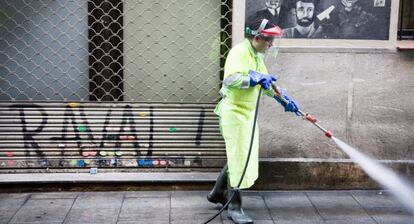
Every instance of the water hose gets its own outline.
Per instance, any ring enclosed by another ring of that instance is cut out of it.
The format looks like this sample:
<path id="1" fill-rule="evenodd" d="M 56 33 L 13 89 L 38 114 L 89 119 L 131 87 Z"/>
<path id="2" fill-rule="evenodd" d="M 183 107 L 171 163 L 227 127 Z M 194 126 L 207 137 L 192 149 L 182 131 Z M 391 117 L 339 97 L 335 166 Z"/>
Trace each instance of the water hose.
<path id="1" fill-rule="evenodd" d="M 253 126 L 252 131 L 250 143 L 249 150 L 245 164 L 243 171 L 243 172 L 236 188 L 237 190 L 240 187 L 245 175 L 249 162 L 251 154 L 254 137 L 255 130 L 257 121 L 258 110 L 259 108 L 260 98 L 262 94 L 262 88 L 260 88 L 256 103 Z M 233 191 L 233 192 L 228 200 L 224 206 L 212 217 L 207 221 L 203 223 L 205 224 L 207 224 L 210 222 L 224 211 L 228 206 L 233 199 L 234 195 L 235 195 L 235 191 Z"/>

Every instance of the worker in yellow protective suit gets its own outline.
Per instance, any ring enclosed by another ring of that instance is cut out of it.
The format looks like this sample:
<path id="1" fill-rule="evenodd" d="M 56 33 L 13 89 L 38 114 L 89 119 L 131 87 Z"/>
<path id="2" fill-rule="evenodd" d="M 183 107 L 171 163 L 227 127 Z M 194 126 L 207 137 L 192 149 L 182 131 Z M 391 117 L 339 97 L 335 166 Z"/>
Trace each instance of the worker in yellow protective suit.
<path id="1" fill-rule="evenodd" d="M 281 29 L 277 26 L 268 22 L 268 20 L 258 17 L 248 18 L 246 23 L 245 34 L 245 40 L 231 49 L 227 57 L 224 69 L 224 76 L 223 85 L 220 91 L 223 98 L 218 104 L 215 109 L 215 113 L 220 117 L 220 129 L 225 141 L 226 149 L 227 163 L 221 172 L 212 190 L 207 196 L 208 201 L 215 203 L 220 203 L 224 205 L 227 201 L 229 196 L 234 192 L 234 197 L 229 204 L 228 211 L 229 217 L 236 223 L 253 223 L 253 221 L 249 216 L 245 214 L 242 208 L 241 189 L 245 189 L 250 188 L 258 177 L 258 162 L 259 158 L 258 147 L 258 128 L 255 129 L 251 154 L 247 169 L 241 185 L 238 186 L 240 180 L 247 160 L 254 121 L 255 110 L 260 88 L 264 88 L 264 94 L 276 98 L 275 94 L 270 85 L 276 81 L 276 77 L 269 75 L 264 62 L 264 53 L 271 47 L 275 37 L 280 37 L 282 33 Z M 287 99 L 284 105 L 286 111 L 297 112 L 299 109 L 295 101 L 289 99 L 285 93 L 281 96 Z"/>

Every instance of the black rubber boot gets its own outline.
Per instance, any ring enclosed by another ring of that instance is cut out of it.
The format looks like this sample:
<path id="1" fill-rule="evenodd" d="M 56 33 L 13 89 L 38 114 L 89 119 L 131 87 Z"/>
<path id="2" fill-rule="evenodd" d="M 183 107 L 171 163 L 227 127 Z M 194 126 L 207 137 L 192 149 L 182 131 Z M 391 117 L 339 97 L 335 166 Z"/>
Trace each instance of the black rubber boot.
<path id="1" fill-rule="evenodd" d="M 209 193 L 207 196 L 207 200 L 213 203 L 221 203 L 223 206 L 226 202 L 227 204 L 227 195 L 226 197 L 227 189 L 227 180 L 228 176 L 227 171 L 227 164 L 226 164 L 221 171 L 213 188 Z"/>
<path id="2" fill-rule="evenodd" d="M 253 219 L 249 217 L 249 216 L 245 214 L 242 208 L 242 201 L 241 190 L 239 189 L 232 189 L 228 191 L 228 196 L 230 201 L 230 198 L 234 191 L 234 195 L 233 198 L 229 204 L 228 209 L 228 218 L 230 218 L 234 223 L 239 224 L 249 224 L 254 223 Z"/>

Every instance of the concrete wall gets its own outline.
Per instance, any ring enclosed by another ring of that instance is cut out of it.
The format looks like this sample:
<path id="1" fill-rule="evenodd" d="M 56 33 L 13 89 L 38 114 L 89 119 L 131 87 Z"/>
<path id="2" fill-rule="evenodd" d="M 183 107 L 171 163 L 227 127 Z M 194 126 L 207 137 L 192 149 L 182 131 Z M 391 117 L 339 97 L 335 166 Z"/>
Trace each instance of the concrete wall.
<path id="1" fill-rule="evenodd" d="M 278 85 L 288 90 L 289 95 L 300 103 L 301 109 L 317 117 L 321 125 L 333 131 L 334 135 L 353 146 L 378 159 L 389 160 L 414 160 L 414 120 L 412 100 L 414 93 L 414 52 L 396 52 L 399 0 L 391 0 L 390 34 L 389 40 L 382 41 L 378 40 L 341 40 L 281 39 L 281 52 L 276 61 L 266 60 L 269 72 L 279 77 Z M 292 114 L 283 112 L 282 108 L 269 98 L 262 99 L 259 119 L 261 140 L 260 144 L 261 156 L 265 161 L 274 158 L 347 158 L 340 149 L 320 131 L 308 122 L 303 121 Z M 234 4 L 233 31 L 233 45 L 243 40 L 243 27 L 246 1 L 242 0 Z"/>
<path id="2" fill-rule="evenodd" d="M 414 159 L 414 110 L 413 100 L 414 92 L 414 52 L 344 52 L 340 53 L 324 52 L 290 52 L 280 53 L 277 63 L 267 62 L 270 73 L 275 74 L 279 77 L 278 85 L 287 89 L 290 96 L 299 102 L 302 109 L 318 118 L 321 125 L 333 131 L 334 135 L 378 159 L 403 160 Z M 272 157 L 293 158 L 297 157 L 314 158 L 345 158 L 344 154 L 316 128 L 309 123 L 297 118 L 291 113 L 282 112 L 282 108 L 274 103 L 272 99 L 263 99 L 261 106 L 260 122 L 261 126 L 261 147 L 262 157 Z"/>

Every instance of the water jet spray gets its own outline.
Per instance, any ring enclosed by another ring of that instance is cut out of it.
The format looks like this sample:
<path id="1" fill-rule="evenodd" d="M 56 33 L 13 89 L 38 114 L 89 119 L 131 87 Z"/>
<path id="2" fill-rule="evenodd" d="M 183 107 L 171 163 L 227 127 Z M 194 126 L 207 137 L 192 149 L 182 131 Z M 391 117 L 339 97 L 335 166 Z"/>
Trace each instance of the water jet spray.
<path id="1" fill-rule="evenodd" d="M 332 132 L 324 128 L 318 124 L 316 118 L 300 110 L 297 111 L 303 119 L 309 121 L 322 131 L 324 132 L 325 136 L 333 140 L 337 145 L 340 148 L 356 163 L 360 165 L 363 170 L 374 180 L 378 183 L 387 188 L 390 189 L 392 194 L 407 208 L 414 214 L 414 189 L 411 183 L 390 169 L 384 166 L 375 160 L 370 158 L 356 149 L 352 147 L 335 137 L 334 137 Z M 281 91 L 277 86 L 273 84 L 272 87 L 275 92 L 277 97 L 281 100 L 284 107 L 288 102 L 280 95 Z"/>

